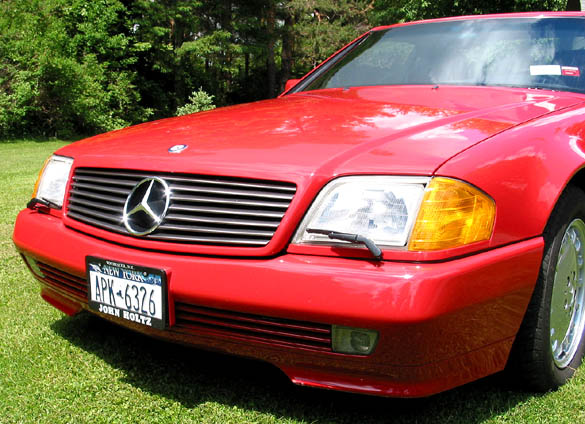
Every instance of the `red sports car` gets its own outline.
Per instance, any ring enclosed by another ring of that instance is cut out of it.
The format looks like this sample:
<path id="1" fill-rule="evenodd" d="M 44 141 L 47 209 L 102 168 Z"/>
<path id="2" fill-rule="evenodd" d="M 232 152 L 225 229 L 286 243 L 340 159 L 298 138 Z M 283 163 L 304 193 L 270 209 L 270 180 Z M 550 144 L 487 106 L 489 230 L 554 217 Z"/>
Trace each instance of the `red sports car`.
<path id="1" fill-rule="evenodd" d="M 508 368 L 531 389 L 550 390 L 564 383 L 581 363 L 585 347 L 585 13 L 532 13 L 442 19 L 376 28 L 359 37 L 300 80 L 291 81 L 286 92 L 276 99 L 152 122 L 92 137 L 60 149 L 46 161 L 28 206 L 18 215 L 13 240 L 30 270 L 40 282 L 42 298 L 70 316 L 85 311 L 155 337 L 266 361 L 280 368 L 295 384 L 396 397 L 427 396 Z"/>

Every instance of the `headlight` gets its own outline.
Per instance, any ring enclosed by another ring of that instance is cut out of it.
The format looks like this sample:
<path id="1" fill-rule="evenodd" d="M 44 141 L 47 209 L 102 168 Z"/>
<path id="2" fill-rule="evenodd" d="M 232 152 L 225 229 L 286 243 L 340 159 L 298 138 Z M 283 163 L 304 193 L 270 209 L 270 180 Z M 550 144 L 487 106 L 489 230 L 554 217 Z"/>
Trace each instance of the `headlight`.
<path id="1" fill-rule="evenodd" d="M 293 239 L 293 243 L 339 245 L 347 242 L 332 240 L 325 234 L 306 230 L 318 230 L 361 235 L 381 246 L 396 247 L 406 247 L 412 251 L 428 251 L 452 248 L 489 239 L 492 233 L 495 216 L 495 203 L 489 196 L 471 185 L 458 180 L 447 178 L 364 176 L 338 178 L 327 185 L 318 196 L 303 220 Z"/>
<path id="2" fill-rule="evenodd" d="M 413 226 L 424 192 L 425 187 L 429 179 L 422 177 L 351 176 L 338 178 L 327 185 L 320 193 L 301 224 L 293 240 L 294 243 L 333 244 L 326 235 L 306 232 L 307 229 L 317 229 L 361 235 L 370 239 L 377 244 L 387 246 L 405 246 Z"/>
<path id="3" fill-rule="evenodd" d="M 47 201 L 62 208 L 67 183 L 70 171 L 73 163 L 73 158 L 54 155 L 49 158 L 40 174 L 35 187 L 35 191 L 33 197 Z"/>

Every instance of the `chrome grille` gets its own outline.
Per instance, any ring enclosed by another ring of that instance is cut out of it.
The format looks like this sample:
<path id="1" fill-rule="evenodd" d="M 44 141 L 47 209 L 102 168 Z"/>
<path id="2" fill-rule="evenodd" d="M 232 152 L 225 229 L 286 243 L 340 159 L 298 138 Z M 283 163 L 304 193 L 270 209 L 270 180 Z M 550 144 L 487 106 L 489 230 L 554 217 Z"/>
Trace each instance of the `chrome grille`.
<path id="1" fill-rule="evenodd" d="M 139 172 L 124 170 L 77 168 L 73 177 L 67 211 L 68 217 L 86 224 L 122 234 L 129 234 L 122 222 L 124 204 L 133 187 L 144 178 L 156 176 L 165 180 L 171 189 L 171 198 L 168 212 L 162 224 L 152 233 L 140 238 L 172 242 L 257 247 L 268 244 L 280 223 L 296 191 L 295 185 L 291 183 L 223 177 Z"/>

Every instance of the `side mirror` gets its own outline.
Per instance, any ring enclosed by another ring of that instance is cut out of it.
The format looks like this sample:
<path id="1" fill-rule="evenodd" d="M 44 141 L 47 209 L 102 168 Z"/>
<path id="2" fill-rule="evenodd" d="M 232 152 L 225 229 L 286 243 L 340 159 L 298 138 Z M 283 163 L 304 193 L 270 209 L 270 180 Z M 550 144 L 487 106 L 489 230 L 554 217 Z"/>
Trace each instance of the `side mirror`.
<path id="1" fill-rule="evenodd" d="M 300 80 L 301 79 L 290 79 L 286 81 L 285 86 L 285 90 L 283 91 L 287 92 L 288 91 L 297 84 Z"/>

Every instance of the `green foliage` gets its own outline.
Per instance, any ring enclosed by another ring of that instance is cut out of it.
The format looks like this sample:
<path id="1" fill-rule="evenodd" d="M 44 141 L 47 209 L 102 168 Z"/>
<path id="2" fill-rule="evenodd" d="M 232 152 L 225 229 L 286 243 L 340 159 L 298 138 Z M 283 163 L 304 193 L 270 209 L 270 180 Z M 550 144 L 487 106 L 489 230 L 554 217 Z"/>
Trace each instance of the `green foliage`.
<path id="1" fill-rule="evenodd" d="M 214 96 L 207 93 L 201 88 L 197 91 L 194 91 L 189 97 L 189 102 L 183 106 L 178 108 L 177 107 L 176 116 L 180 116 L 214 109 L 216 107 L 213 103 Z"/>
<path id="2" fill-rule="evenodd" d="M 496 0 L 489 2 L 474 0 L 224 0 L 99 0 L 0 0 L 0 138 L 24 135 L 65 136 L 101 132 L 150 119 L 173 116 L 179 107 L 190 102 L 189 95 L 200 88 L 211 95 L 218 106 L 273 97 L 283 90 L 285 80 L 303 75 L 344 45 L 372 26 L 419 19 L 468 14 L 537 10 L 563 10 L 568 0 Z"/>
<path id="3" fill-rule="evenodd" d="M 567 0 L 493 0 L 488 2 L 479 0 L 375 0 L 370 15 L 371 22 L 376 25 L 388 25 L 393 23 L 461 15 L 537 11 L 553 11 L 566 10 Z"/>
<path id="4" fill-rule="evenodd" d="M 200 66 L 194 68 L 177 53 L 184 42 L 199 34 L 201 22 L 199 16 L 200 2 L 191 0 L 135 0 L 126 4 L 126 26 L 129 30 L 135 46 L 141 48 L 135 52 L 137 60 L 133 68 L 136 72 L 136 86 L 143 106 L 153 110 L 155 119 L 174 115 L 176 108 L 187 101 L 188 94 L 201 85 L 206 86 L 199 76 L 201 71 Z"/>
<path id="5" fill-rule="evenodd" d="M 124 34 L 121 19 L 124 7 L 118 0 L 105 0 L 101 2 L 88 2 L 81 0 L 34 0 L 24 1 L 8 0 L 0 4 L 0 137 L 28 134 L 59 136 L 106 131 L 144 120 L 151 112 L 139 105 L 140 96 L 134 84 L 135 74 L 129 67 L 135 62 L 131 47 L 131 38 Z"/>
<path id="6" fill-rule="evenodd" d="M 367 30 L 370 26 L 366 12 L 371 0 L 316 0 L 312 2 L 301 0 L 291 0 L 290 5 L 291 11 L 294 15 L 296 23 L 294 29 L 295 37 L 298 41 L 297 46 L 298 50 L 297 63 L 299 74 L 303 74 L 318 64 L 346 44 Z"/>

